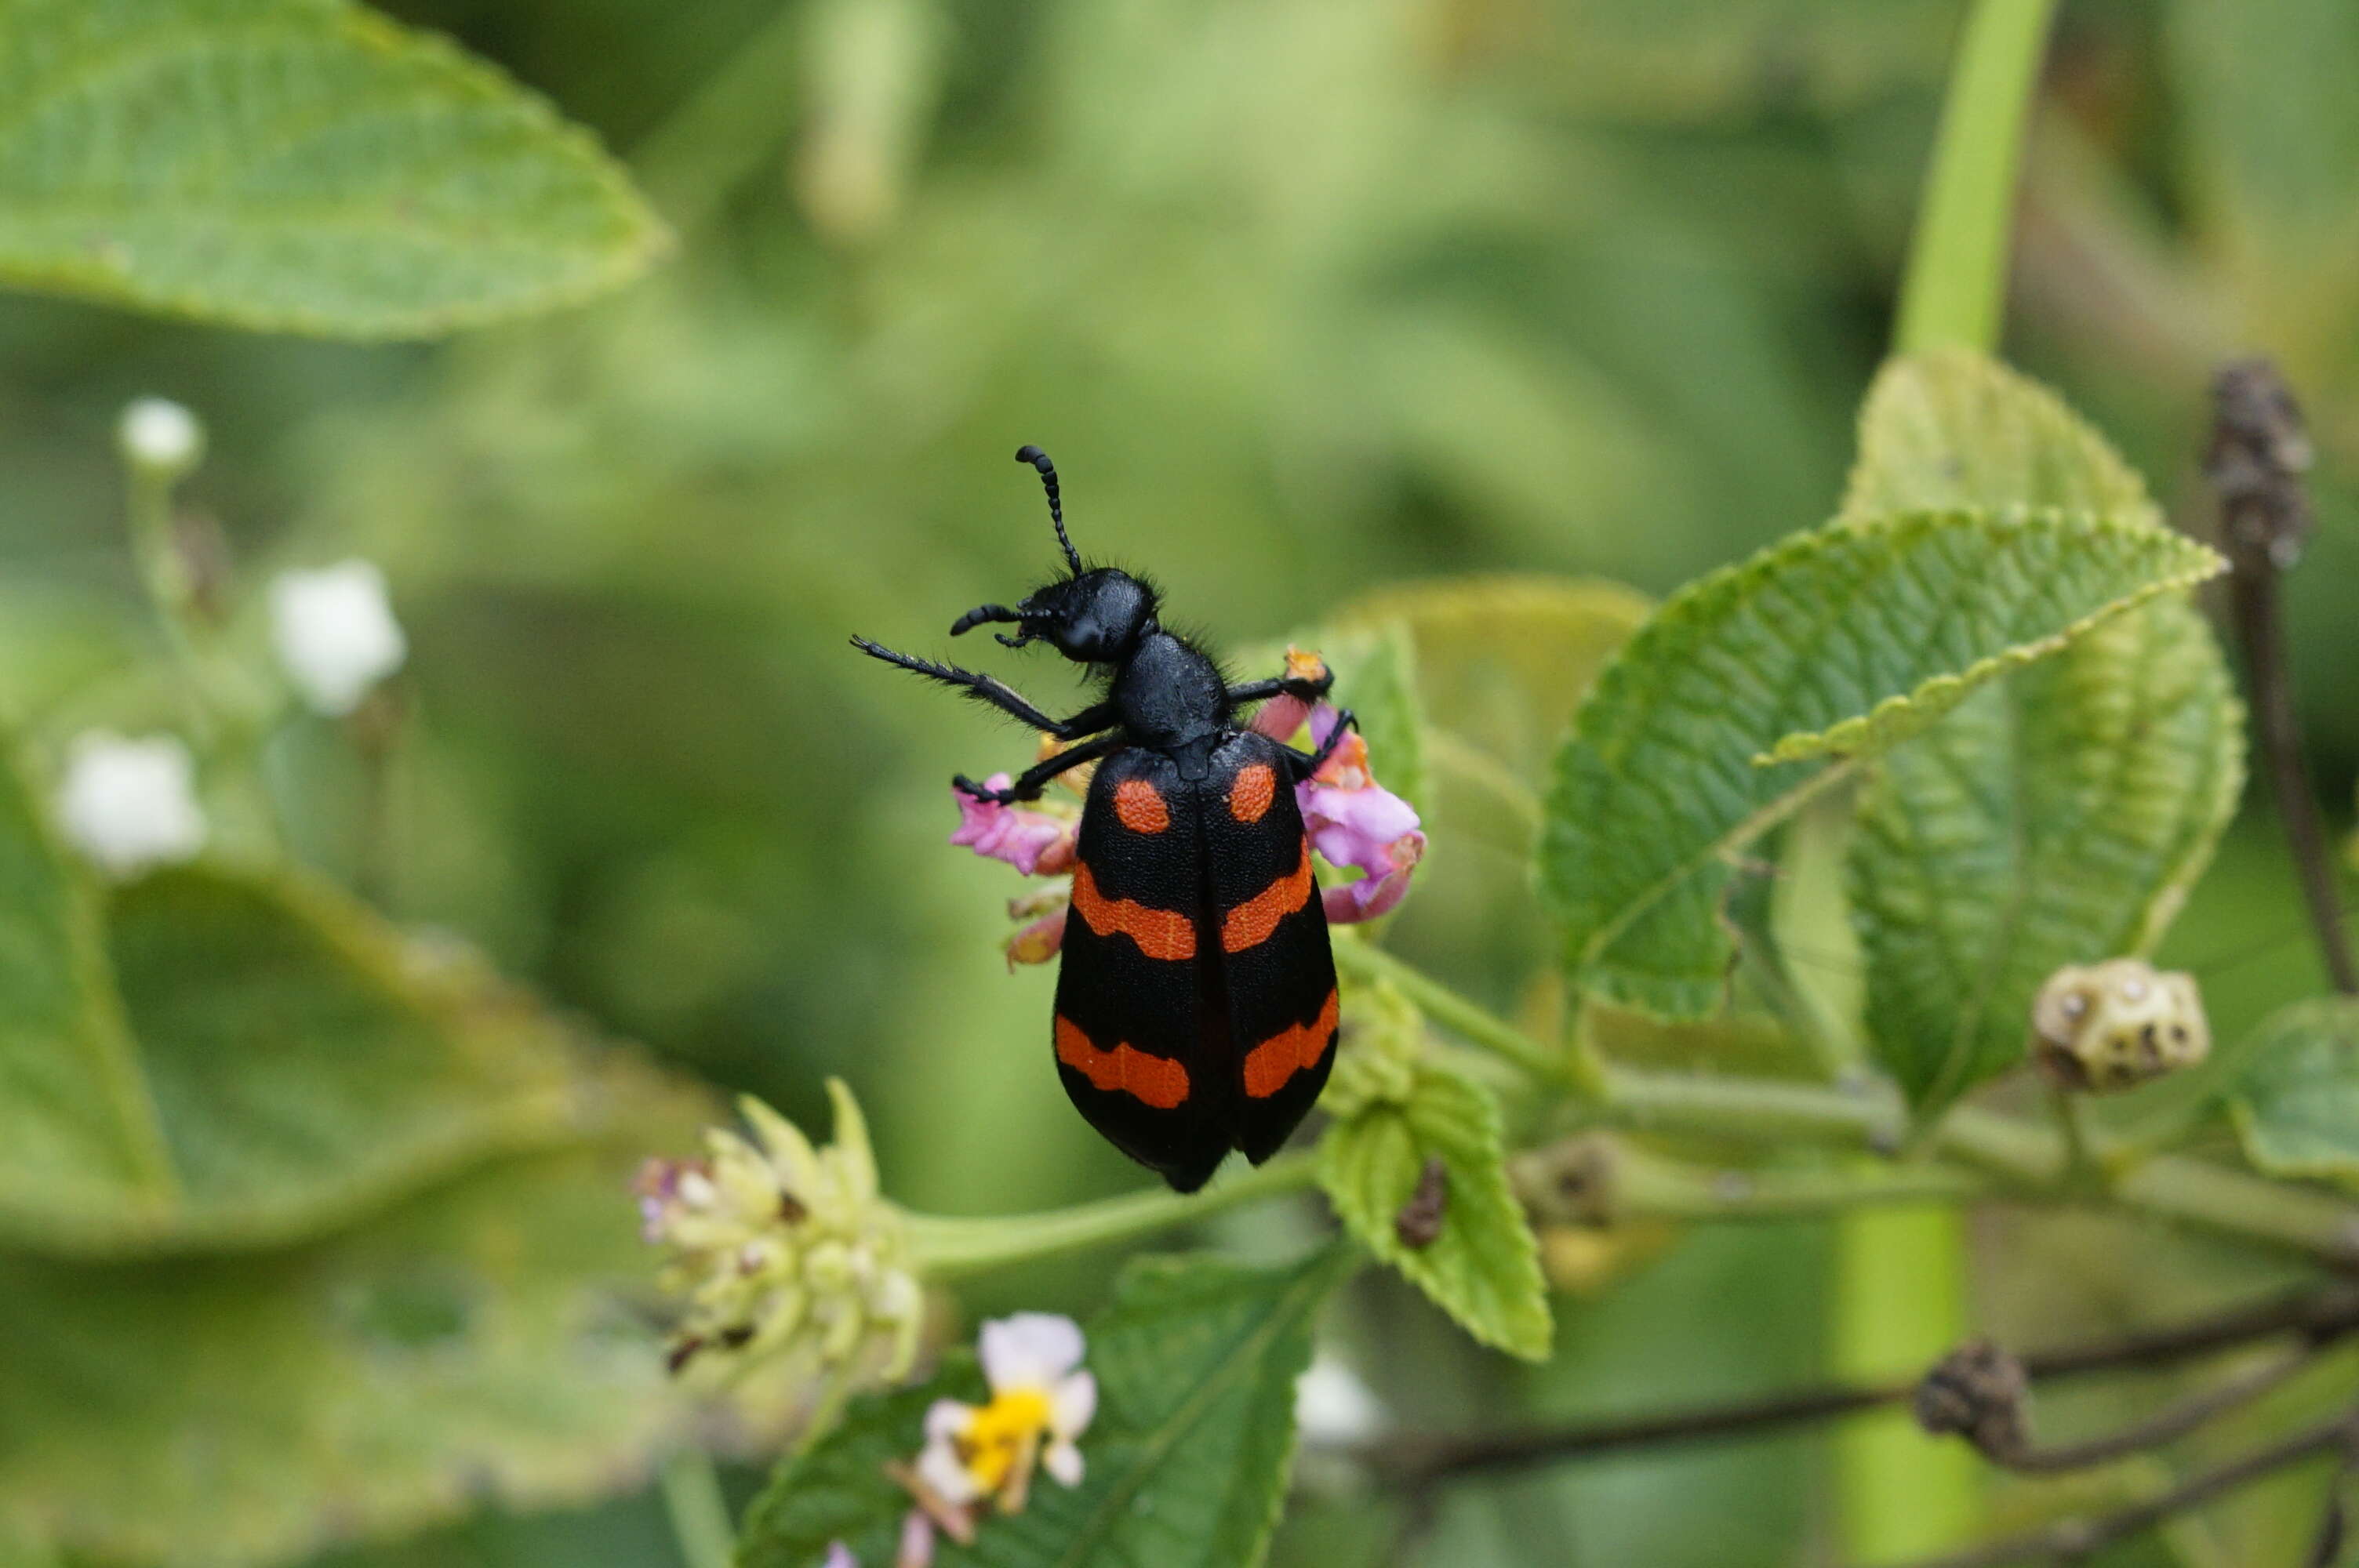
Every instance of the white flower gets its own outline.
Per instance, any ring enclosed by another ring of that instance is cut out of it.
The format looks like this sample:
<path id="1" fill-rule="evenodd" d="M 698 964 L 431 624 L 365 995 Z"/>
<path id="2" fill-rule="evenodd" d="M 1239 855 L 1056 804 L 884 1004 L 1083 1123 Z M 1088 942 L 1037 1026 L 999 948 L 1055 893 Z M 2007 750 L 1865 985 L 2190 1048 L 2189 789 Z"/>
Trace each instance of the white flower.
<path id="1" fill-rule="evenodd" d="M 118 426 L 118 444 L 126 461 L 136 468 L 168 479 L 176 478 L 192 469 L 203 453 L 204 433 L 201 425 L 187 407 L 159 397 L 142 397 L 125 406 Z"/>
<path id="2" fill-rule="evenodd" d="M 166 734 L 132 741 L 107 731 L 91 731 L 77 738 L 70 751 L 66 775 L 56 800 L 60 822 L 68 838 L 102 869 L 114 877 L 128 877 L 149 866 L 187 860 L 202 849 L 208 824 L 193 791 L 194 762 L 187 747 L 177 738 Z"/>
<path id="3" fill-rule="evenodd" d="M 317 570 L 287 570 L 274 579 L 270 591 L 274 641 L 281 663 L 292 682 L 315 709 L 333 717 L 350 712 L 372 686 L 401 666 L 408 652 L 406 638 L 391 610 L 383 572 L 370 561 L 353 559 Z"/>
<path id="4" fill-rule="evenodd" d="M 1355 1373 L 1340 1362 L 1321 1355 L 1297 1380 L 1295 1417 L 1301 1439 L 1309 1446 L 1339 1448 L 1353 1446 L 1375 1435 L 1386 1422 L 1386 1413 L 1380 1402 Z"/>
<path id="5" fill-rule="evenodd" d="M 1079 1326 L 1061 1315 L 1027 1313 L 985 1323 L 979 1337 L 980 1358 L 993 1398 L 982 1408 L 950 1400 L 936 1400 L 926 1417 L 926 1444 L 917 1462 L 916 1476 L 940 1500 L 961 1507 L 994 1497 L 1004 1512 L 1020 1512 L 1035 1464 L 1067 1487 L 1080 1484 L 1085 1466 L 1076 1442 L 1094 1416 L 1097 1390 L 1093 1375 L 1079 1368 L 1086 1347 Z"/>
<path id="6" fill-rule="evenodd" d="M 860 1568 L 858 1561 L 841 1540 L 831 1541 L 821 1568 Z"/>

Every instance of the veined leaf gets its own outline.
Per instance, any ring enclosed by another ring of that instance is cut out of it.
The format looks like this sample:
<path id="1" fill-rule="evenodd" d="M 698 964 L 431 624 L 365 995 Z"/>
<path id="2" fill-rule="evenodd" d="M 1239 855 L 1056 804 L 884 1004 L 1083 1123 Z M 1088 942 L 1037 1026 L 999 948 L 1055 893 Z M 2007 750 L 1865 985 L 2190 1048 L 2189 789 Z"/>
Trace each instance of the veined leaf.
<path id="1" fill-rule="evenodd" d="M 1877 763 L 1862 801 L 1851 866 L 1854 906 L 1867 964 L 1867 1022 L 1874 1051 L 1921 1111 L 1930 1111 L 2022 1058 L 2031 1000 L 2046 977 L 2062 965 L 2149 950 L 2178 910 L 2234 808 L 2242 785 L 2242 717 L 2231 677 L 2207 624 L 2183 599 L 2165 598 L 2104 624 L 2048 660 L 2010 675 Z M 1874 506 L 1951 503 L 2096 506 L 2123 518 L 2155 518 L 2142 485 L 2109 446 L 2048 391 L 1975 354 L 1948 352 L 1897 361 L 1879 378 L 1862 421 L 1862 458 L 1844 514 L 1872 527 Z"/>
<path id="2" fill-rule="evenodd" d="M 353 337 L 427 336 L 582 299 L 637 276 L 666 243 L 664 231 L 611 158 L 540 100 L 445 41 L 403 28 L 344 0 L 0 0 L 0 282 L 231 325 Z"/>
<path id="3" fill-rule="evenodd" d="M 1987 680 L 2044 656 L 2133 606 L 2213 574 L 2221 562 L 2208 548 L 2148 524 L 2071 513 L 1929 511 L 1900 514 L 1870 529 L 1839 524 L 1789 539 L 1676 594 L 1602 676 L 1559 754 L 1540 851 L 1541 889 L 1563 927 L 1568 974 L 1585 991 L 1670 1016 L 1699 1017 L 1717 1005 L 1734 940 L 1718 917 L 1729 852 L 1775 821 L 1841 766 L 1920 731 Z"/>
<path id="4" fill-rule="evenodd" d="M 1533 1361 L 1548 1357 L 1553 1327 L 1534 1238 L 1507 1177 L 1498 1109 L 1487 1092 L 1452 1071 L 1422 1062 L 1406 1101 L 1375 1103 L 1331 1129 L 1320 1144 L 1321 1183 L 1345 1227 L 1379 1260 L 1400 1271 L 1476 1340 Z M 1402 1242 L 1394 1220 L 1416 1193 L 1429 1158 L 1440 1158 L 1447 1178 L 1440 1227 L 1430 1245 L 1415 1249 Z"/>
<path id="5" fill-rule="evenodd" d="M 350 1220 L 494 1154 L 577 1142 L 615 1112 L 565 1029 L 462 955 L 431 953 L 329 890 L 198 867 L 167 871 L 116 891 L 107 910 L 55 842 L 20 773 L 0 765 L 0 1241 L 84 1255 L 277 1245 Z"/>
<path id="6" fill-rule="evenodd" d="M 1157 1568 L 1252 1568 L 1262 1561 L 1290 1470 L 1295 1380 L 1309 1364 L 1313 1314 L 1350 1265 L 1349 1251 L 1338 1248 L 1289 1269 L 1258 1270 L 1204 1257 L 1138 1260 L 1124 1271 L 1112 1306 L 1086 1326 L 1086 1365 L 1099 1382 L 1098 1413 L 1081 1444 L 1087 1471 L 1076 1488 L 1036 1478 L 1024 1513 L 984 1519 L 973 1547 L 939 1543 L 939 1568 L 1074 1568 L 1106 1563 L 1156 1563 Z M 924 1385 L 855 1403 L 840 1426 L 781 1466 L 746 1515 L 739 1546 L 739 1568 L 812 1568 L 839 1540 L 863 1563 L 889 1563 L 909 1498 L 884 1474 L 886 1461 L 913 1459 L 922 1443 L 924 1411 L 937 1397 L 979 1402 L 986 1394 L 973 1356 L 960 1352 Z"/>
<path id="7" fill-rule="evenodd" d="M 1907 511 L 1949 508 L 2046 507 L 2159 522 L 2141 478 L 2053 392 L 1972 351 L 1951 348 L 1895 358 L 1880 371 L 1862 409 L 1858 453 L 1838 520 L 1864 524 Z"/>
<path id="8" fill-rule="evenodd" d="M 616 1151 L 546 1155 L 492 1167 L 404 1205 L 364 1229 L 302 1248 L 224 1258 L 145 1260 L 136 1268 L 0 1252 L 0 1543 L 14 1530 L 74 1562 L 219 1563 L 286 1560 L 336 1541 L 405 1531 L 461 1516 L 492 1499 L 517 1508 L 576 1503 L 636 1483 L 680 1416 L 652 1332 L 621 1303 L 647 1268 L 624 1190 L 627 1157 Z M 679 1134 L 651 1122 L 648 1146 Z"/>
<path id="9" fill-rule="evenodd" d="M 2272 1015 L 2236 1052 L 2244 1070 L 2231 1098 L 2232 1111 L 2247 1154 L 2256 1166 L 2276 1176 L 2350 1177 L 2359 1174 L 2359 1000 L 2330 996 L 2295 1003 Z"/>

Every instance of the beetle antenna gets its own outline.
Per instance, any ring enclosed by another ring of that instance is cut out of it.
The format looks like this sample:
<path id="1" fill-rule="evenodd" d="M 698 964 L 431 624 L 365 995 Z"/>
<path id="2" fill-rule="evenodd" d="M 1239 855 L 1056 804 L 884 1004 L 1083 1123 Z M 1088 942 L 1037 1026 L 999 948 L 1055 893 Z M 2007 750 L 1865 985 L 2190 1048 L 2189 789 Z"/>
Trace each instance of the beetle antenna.
<path id="1" fill-rule="evenodd" d="M 1038 470 L 1046 492 L 1054 528 L 1060 546 L 1074 575 L 1080 577 L 1083 569 L 1081 558 L 1070 541 L 1062 520 L 1059 481 L 1052 463 L 1048 456 L 1039 447 L 1028 444 L 1020 448 L 1016 454 L 1016 460 L 1029 463 Z"/>

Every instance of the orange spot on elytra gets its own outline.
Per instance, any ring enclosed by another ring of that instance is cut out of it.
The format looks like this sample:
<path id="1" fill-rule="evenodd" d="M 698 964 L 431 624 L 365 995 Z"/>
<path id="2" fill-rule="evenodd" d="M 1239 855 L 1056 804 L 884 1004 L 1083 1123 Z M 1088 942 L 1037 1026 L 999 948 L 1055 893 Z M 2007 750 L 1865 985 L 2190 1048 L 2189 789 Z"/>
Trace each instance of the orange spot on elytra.
<path id="1" fill-rule="evenodd" d="M 1241 952 L 1267 939 L 1284 918 L 1305 906 L 1314 884 L 1307 836 L 1302 843 L 1300 860 L 1295 871 L 1278 878 L 1258 894 L 1230 910 L 1223 919 L 1223 946 L 1230 953 Z"/>
<path id="2" fill-rule="evenodd" d="M 1121 782 L 1114 792 L 1114 814 L 1125 828 L 1139 834 L 1158 834 L 1169 827 L 1169 815 L 1165 800 L 1154 784 L 1140 777 Z"/>
<path id="3" fill-rule="evenodd" d="M 1107 1051 L 1097 1046 L 1079 1026 L 1060 1013 L 1054 1020 L 1055 1050 L 1059 1061 L 1082 1074 L 1100 1091 L 1126 1093 L 1155 1108 L 1170 1110 L 1187 1100 L 1190 1076 L 1180 1062 L 1142 1052 L 1123 1042 Z"/>
<path id="4" fill-rule="evenodd" d="M 1338 996 L 1332 988 L 1317 1018 L 1309 1025 L 1293 1025 L 1249 1050 L 1244 1061 L 1244 1081 L 1247 1095 L 1258 1099 L 1279 1092 L 1297 1072 L 1312 1069 L 1324 1057 L 1338 1025 Z"/>
<path id="5" fill-rule="evenodd" d="M 1240 770 L 1232 785 L 1228 797 L 1230 808 L 1236 820 L 1248 824 L 1257 822 L 1269 809 L 1275 795 L 1275 775 L 1272 767 L 1263 763 L 1253 763 Z"/>
<path id="6" fill-rule="evenodd" d="M 1119 931 L 1130 936 L 1147 957 L 1173 961 L 1190 959 L 1195 956 L 1196 941 L 1193 922 L 1185 913 L 1156 909 L 1128 899 L 1109 899 L 1101 892 L 1086 862 L 1076 868 L 1071 904 L 1095 935 L 1105 936 Z"/>

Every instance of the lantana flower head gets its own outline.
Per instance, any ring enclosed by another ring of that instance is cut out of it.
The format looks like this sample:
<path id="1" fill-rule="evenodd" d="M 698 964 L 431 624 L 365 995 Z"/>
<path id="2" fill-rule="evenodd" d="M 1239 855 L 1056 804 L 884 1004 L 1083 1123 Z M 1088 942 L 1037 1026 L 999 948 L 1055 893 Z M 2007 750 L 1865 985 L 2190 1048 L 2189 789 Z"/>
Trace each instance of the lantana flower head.
<path id="1" fill-rule="evenodd" d="M 767 1353 L 800 1347 L 828 1368 L 860 1371 L 870 1356 L 882 1360 L 876 1374 L 888 1380 L 903 1374 L 914 1357 L 923 1304 L 902 1217 L 879 1195 L 874 1160 L 860 1111 L 843 1084 L 829 1080 L 835 1108 L 835 1141 L 819 1151 L 777 1113 L 750 1096 L 739 1103 L 753 1137 L 711 1129 L 702 1159 L 647 1162 L 637 1184 L 645 1238 L 668 1250 L 663 1284 L 687 1300 L 669 1353 L 674 1369 L 721 1355 L 739 1368 Z"/>
<path id="2" fill-rule="evenodd" d="M 1081 1483 L 1085 1465 L 1078 1444 L 1096 1413 L 1097 1388 L 1093 1375 L 1081 1366 L 1086 1350 L 1082 1332 L 1071 1319 L 1053 1314 L 1022 1313 L 984 1324 L 977 1347 L 992 1398 L 982 1407 L 949 1399 L 935 1401 L 926 1415 L 924 1445 L 906 1479 L 919 1503 L 919 1515 L 961 1540 L 971 1539 L 977 1516 L 987 1507 L 1006 1514 L 1023 1511 L 1036 1469 L 1069 1487 Z"/>

